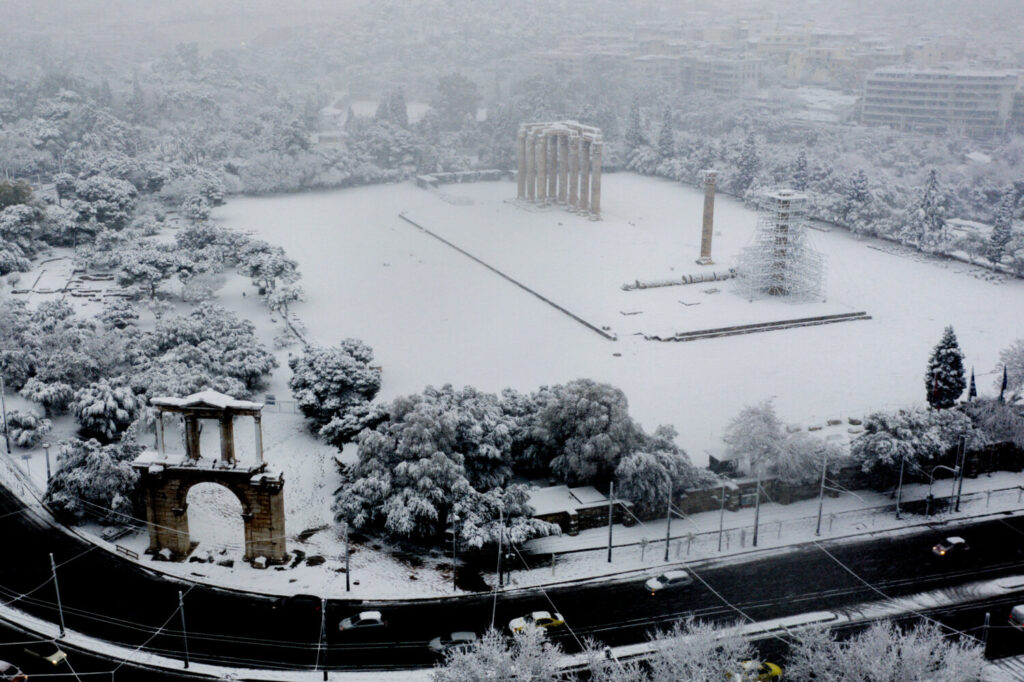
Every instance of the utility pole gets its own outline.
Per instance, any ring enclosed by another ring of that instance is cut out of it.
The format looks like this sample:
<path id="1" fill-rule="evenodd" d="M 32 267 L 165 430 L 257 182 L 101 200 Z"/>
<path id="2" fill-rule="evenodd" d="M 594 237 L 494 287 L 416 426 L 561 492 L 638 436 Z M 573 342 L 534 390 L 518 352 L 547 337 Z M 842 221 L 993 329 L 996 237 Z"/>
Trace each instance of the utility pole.
<path id="1" fill-rule="evenodd" d="M 901 461 L 897 494 L 896 511 L 896 519 L 898 520 L 901 518 L 900 513 L 900 508 L 903 476 L 905 461 L 905 455 L 901 455 Z"/>
<path id="2" fill-rule="evenodd" d="M 609 490 L 608 519 L 608 537 L 607 560 L 608 564 L 612 562 L 613 525 L 614 484 L 612 481 Z"/>
<path id="3" fill-rule="evenodd" d="M 755 510 L 755 516 L 753 538 L 752 544 L 755 548 L 757 546 L 759 525 L 759 514 L 761 490 L 761 472 L 759 467 L 758 469 L 757 476 Z"/>
<path id="4" fill-rule="evenodd" d="M 61 599 L 60 595 L 55 562 L 52 552 L 49 556 L 52 570 L 52 576 L 54 583 L 60 621 L 60 637 L 65 637 L 65 625 Z"/>
<path id="5" fill-rule="evenodd" d="M 722 548 L 722 542 L 724 527 L 724 516 L 726 497 L 726 483 L 723 478 L 722 488 L 720 510 L 720 519 L 718 541 L 718 552 L 721 552 Z"/>
<path id="6" fill-rule="evenodd" d="M 46 466 L 46 478 L 48 484 L 51 477 L 50 452 L 49 454 L 50 443 L 44 441 L 43 446 L 45 456 Z"/>
<path id="7" fill-rule="evenodd" d="M 960 504 L 964 472 L 966 461 L 966 434 L 961 434 L 958 439 L 958 454 L 959 482 L 957 486 L 956 498 L 954 511 L 958 513 Z"/>
<path id="8" fill-rule="evenodd" d="M 823 452 L 823 460 L 822 471 L 819 495 L 819 507 L 817 517 L 817 522 L 815 535 L 820 537 L 820 533 L 823 505 L 823 497 L 824 493 L 827 467 L 827 452 Z"/>
<path id="9" fill-rule="evenodd" d="M 350 550 L 349 529 L 347 521 L 344 526 L 345 530 L 345 564 L 346 586 L 346 592 L 350 592 Z"/>
<path id="10" fill-rule="evenodd" d="M 984 618 L 983 633 L 982 638 L 983 652 L 983 656 L 987 656 L 987 646 L 989 633 L 990 623 L 990 612 L 986 612 Z"/>
<path id="11" fill-rule="evenodd" d="M 0 371 L 0 418 L 2 418 L 4 430 L 4 436 L 6 444 L 6 451 L 9 456 L 11 453 L 11 449 L 7 419 L 4 394 L 5 390 L 3 375 L 2 371 Z"/>
<path id="12" fill-rule="evenodd" d="M 453 579 L 453 591 L 457 591 L 457 538 L 459 517 L 456 513 L 452 518 L 452 541 L 453 563 L 452 567 Z"/>
<path id="13" fill-rule="evenodd" d="M 189 654 L 187 640 L 187 635 L 185 615 L 183 600 L 183 594 L 180 590 L 178 593 L 179 599 L 179 610 L 181 621 L 183 640 L 184 662 L 184 668 L 189 669 Z"/>
<path id="14" fill-rule="evenodd" d="M 502 563 L 503 551 L 503 537 L 504 533 L 503 516 L 503 509 L 499 508 L 499 526 L 498 549 L 498 569 L 499 589 L 503 588 L 504 585 L 503 580 Z"/>
<path id="15" fill-rule="evenodd" d="M 669 560 L 669 553 L 672 513 L 672 507 L 671 484 L 670 487 L 667 506 L 666 525 L 665 547 L 664 554 L 664 561 L 666 564 Z"/>
<path id="16" fill-rule="evenodd" d="M 326 598 L 321 597 L 321 621 L 320 646 L 323 651 L 323 679 L 324 681 L 328 680 L 328 656 L 326 636 Z M 319 658 L 319 650 L 318 652 L 318 660 Z"/>

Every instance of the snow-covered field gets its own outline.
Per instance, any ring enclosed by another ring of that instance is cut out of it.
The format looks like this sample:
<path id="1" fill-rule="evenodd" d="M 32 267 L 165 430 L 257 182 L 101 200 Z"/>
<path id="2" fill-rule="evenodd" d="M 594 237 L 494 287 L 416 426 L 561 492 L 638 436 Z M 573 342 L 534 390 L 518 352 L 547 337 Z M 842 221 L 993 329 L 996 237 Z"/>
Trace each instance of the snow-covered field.
<path id="1" fill-rule="evenodd" d="M 1024 281 L 988 279 L 988 272 L 960 263 L 904 253 L 888 243 L 859 239 L 843 231 L 812 232 L 812 241 L 828 258 L 827 302 L 801 305 L 746 300 L 730 292 L 729 282 L 625 292 L 622 283 L 667 278 L 702 271 L 693 261 L 699 252 L 702 193 L 679 184 L 622 173 L 603 178 L 603 220 L 597 222 L 560 210 L 517 205 L 512 182 L 448 185 L 433 193 L 405 184 L 263 198 L 235 198 L 214 214 L 222 223 L 283 246 L 299 263 L 308 300 L 296 308 L 315 343 L 330 344 L 351 335 L 370 343 L 383 369 L 382 400 L 446 382 L 496 392 L 509 385 L 523 391 L 584 376 L 609 382 L 626 391 L 633 415 L 649 428 L 667 422 L 680 430 L 679 442 L 699 465 L 719 446 L 723 426 L 744 405 L 774 396 L 781 417 L 804 425 L 923 400 L 923 374 L 929 352 L 947 324 L 954 324 L 969 365 L 981 375 L 995 368 L 999 350 L 1021 335 L 1020 311 L 1024 310 Z M 867 311 L 872 320 L 683 343 L 658 343 L 636 336 L 859 310 Z M 756 213 L 721 195 L 716 205 L 715 270 L 729 265 L 755 228 Z M 619 340 L 607 340 L 398 218 L 401 212 L 597 326 L 610 328 Z M 979 376 L 979 391 L 991 392 L 994 377 Z"/>

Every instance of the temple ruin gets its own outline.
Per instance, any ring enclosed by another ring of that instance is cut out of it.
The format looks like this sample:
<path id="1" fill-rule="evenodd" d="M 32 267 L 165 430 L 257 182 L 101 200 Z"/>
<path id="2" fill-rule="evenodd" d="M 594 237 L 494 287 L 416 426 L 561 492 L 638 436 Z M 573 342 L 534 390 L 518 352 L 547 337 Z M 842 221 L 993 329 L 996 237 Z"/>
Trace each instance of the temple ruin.
<path id="1" fill-rule="evenodd" d="M 582 125 L 574 121 L 526 123 L 520 126 L 517 142 L 518 175 L 518 199 L 533 202 L 541 205 L 560 204 L 595 219 L 600 218 L 601 180 L 603 141 L 601 130 L 595 127 Z"/>

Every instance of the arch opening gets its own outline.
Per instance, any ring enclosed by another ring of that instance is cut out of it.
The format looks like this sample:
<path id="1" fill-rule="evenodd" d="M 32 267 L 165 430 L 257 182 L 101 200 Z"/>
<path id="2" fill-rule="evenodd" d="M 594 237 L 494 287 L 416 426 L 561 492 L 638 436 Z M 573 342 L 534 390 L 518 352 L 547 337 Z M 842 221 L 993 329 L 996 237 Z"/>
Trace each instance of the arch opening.
<path id="1" fill-rule="evenodd" d="M 192 486 L 188 491 L 186 497 L 190 541 L 195 548 L 192 555 L 196 557 L 208 557 L 218 560 L 225 558 L 241 560 L 245 553 L 245 530 L 243 516 L 243 505 L 234 492 L 222 484 L 211 482 L 200 482 Z"/>

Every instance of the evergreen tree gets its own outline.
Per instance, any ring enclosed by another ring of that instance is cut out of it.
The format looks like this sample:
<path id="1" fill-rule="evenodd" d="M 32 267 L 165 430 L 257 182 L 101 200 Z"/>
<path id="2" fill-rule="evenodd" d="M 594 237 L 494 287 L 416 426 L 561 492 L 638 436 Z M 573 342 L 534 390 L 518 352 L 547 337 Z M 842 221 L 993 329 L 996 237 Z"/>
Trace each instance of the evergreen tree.
<path id="1" fill-rule="evenodd" d="M 849 227 L 855 231 L 865 231 L 860 223 L 863 211 L 871 201 L 871 197 L 868 178 L 864 170 L 860 169 L 849 178 L 845 188 L 841 210 L 843 219 Z"/>
<path id="2" fill-rule="evenodd" d="M 666 107 L 664 111 L 663 119 L 658 141 L 658 153 L 661 160 L 666 160 L 674 157 L 675 153 L 675 149 L 674 132 L 672 126 L 672 116 L 670 107 Z"/>
<path id="3" fill-rule="evenodd" d="M 752 132 L 747 135 L 741 151 L 736 174 L 733 180 L 732 187 L 735 192 L 741 195 L 745 193 L 753 183 L 761 166 L 754 135 Z"/>
<path id="4" fill-rule="evenodd" d="M 792 180 L 794 189 L 801 192 L 806 190 L 808 185 L 808 163 L 805 150 L 801 149 L 794 162 L 792 173 Z"/>
<path id="5" fill-rule="evenodd" d="M 629 118 L 624 139 L 627 151 L 632 151 L 645 144 L 645 140 L 642 129 L 639 97 L 634 95 L 629 112 Z"/>
<path id="6" fill-rule="evenodd" d="M 940 341 L 934 349 L 930 358 L 925 378 L 928 403 L 934 408 L 941 409 L 952 407 L 963 392 L 966 386 L 965 372 L 963 363 L 964 355 L 959 346 L 952 326 L 947 326 Z"/>
<path id="7" fill-rule="evenodd" d="M 1013 206 L 1013 191 L 1007 191 L 1004 195 L 998 210 L 985 254 L 987 259 L 996 265 L 1000 264 L 1007 246 L 1011 240 L 1012 236 Z"/>
<path id="8" fill-rule="evenodd" d="M 408 112 L 403 89 L 400 86 L 392 91 L 389 97 L 389 120 L 393 123 L 403 128 L 409 128 Z"/>
<path id="9" fill-rule="evenodd" d="M 937 171 L 933 168 L 929 173 L 919 203 L 908 210 L 900 237 L 903 244 L 913 244 L 926 251 L 934 251 L 946 240 L 945 199 L 939 186 Z"/>

